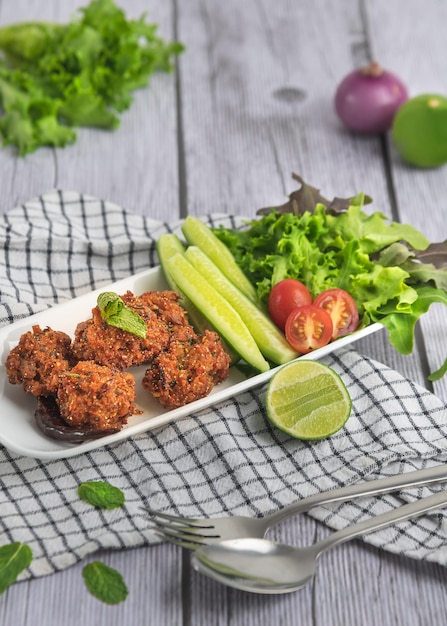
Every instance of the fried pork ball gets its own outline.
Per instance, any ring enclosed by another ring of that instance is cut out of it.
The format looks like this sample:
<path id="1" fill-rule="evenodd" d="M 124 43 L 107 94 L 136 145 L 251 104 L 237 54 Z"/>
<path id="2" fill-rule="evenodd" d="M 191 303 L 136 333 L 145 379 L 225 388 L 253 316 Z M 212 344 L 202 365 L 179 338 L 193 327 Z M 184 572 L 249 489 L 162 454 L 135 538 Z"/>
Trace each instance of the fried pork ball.
<path id="1" fill-rule="evenodd" d="M 139 295 L 139 301 L 169 327 L 174 330 L 176 326 L 183 326 L 189 323 L 185 309 L 179 303 L 180 297 L 178 293 L 171 291 L 149 291 Z"/>
<path id="2" fill-rule="evenodd" d="M 24 390 L 36 396 L 49 396 L 55 394 L 59 383 L 59 375 L 72 366 L 71 338 L 66 334 L 59 331 L 55 331 L 48 327 L 43 330 L 36 324 L 32 329 L 21 336 L 18 345 L 11 350 L 6 360 L 5 365 L 8 377 L 10 383 L 22 385 Z"/>
<path id="3" fill-rule="evenodd" d="M 225 380 L 229 374 L 230 357 L 223 348 L 219 336 L 214 331 L 207 331 L 202 335 L 197 335 L 191 326 L 184 326 L 173 333 L 166 349 L 153 359 L 146 372 L 142 382 L 143 386 L 167 409 L 172 409 L 207 396 L 216 384 Z"/>
<path id="4" fill-rule="evenodd" d="M 92 318 L 79 324 L 75 331 L 75 338 L 73 342 L 73 352 L 78 360 L 92 360 L 100 364 L 107 365 L 119 370 L 149 362 L 167 346 L 173 329 L 188 324 L 186 313 L 178 303 L 179 296 L 175 292 L 164 291 L 162 292 L 148 292 L 137 297 L 129 291 L 121 297 L 126 306 L 133 310 L 143 318 L 147 327 L 147 333 L 144 339 L 108 324 L 102 319 L 99 308 L 95 307 L 92 311 Z"/>
<path id="5" fill-rule="evenodd" d="M 99 365 L 91 361 L 80 361 L 72 369 L 61 374 L 56 399 L 59 406 L 61 417 L 71 426 L 86 430 L 99 430 L 120 429 L 127 421 L 130 416 L 137 412 L 135 402 L 135 379 L 131 374 L 115 371 L 106 366 Z"/>

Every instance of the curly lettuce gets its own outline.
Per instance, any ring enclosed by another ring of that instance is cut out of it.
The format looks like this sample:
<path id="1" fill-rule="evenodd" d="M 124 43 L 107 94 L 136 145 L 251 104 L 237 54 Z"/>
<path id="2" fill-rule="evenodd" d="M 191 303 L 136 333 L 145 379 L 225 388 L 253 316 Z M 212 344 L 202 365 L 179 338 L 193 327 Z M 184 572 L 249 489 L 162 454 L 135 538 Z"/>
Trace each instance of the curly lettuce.
<path id="1" fill-rule="evenodd" d="M 111 0 L 92 0 L 89 5 L 81 9 L 67 25 L 42 22 L 17 23 L 0 28 L 0 103 L 2 111 L 0 118 L 0 132 L 4 145 L 13 144 L 22 156 L 46 145 L 62 147 L 76 140 L 75 127 L 90 126 L 114 130 L 120 123 L 120 114 L 132 104 L 134 90 L 147 85 L 152 74 L 157 70 L 171 71 L 173 57 L 184 49 L 178 42 L 165 43 L 157 34 L 157 25 L 147 23 L 144 15 L 138 20 L 127 19 L 124 11 Z"/>
<path id="2" fill-rule="evenodd" d="M 265 303 L 272 286 L 283 279 L 292 277 L 303 282 L 314 297 L 326 289 L 341 288 L 349 292 L 357 304 L 362 326 L 378 321 L 388 329 L 391 344 L 401 353 L 408 354 L 413 350 L 415 324 L 434 302 L 447 303 L 447 265 L 439 267 L 421 260 L 430 244 L 423 234 L 411 225 L 391 222 L 380 211 L 368 214 L 363 211 L 364 195 L 359 193 L 344 212 L 335 212 L 319 202 L 313 211 L 298 213 L 272 211 L 249 223 L 242 229 L 215 228 L 216 235 L 229 247 L 240 266 L 256 286 L 260 301 Z"/>

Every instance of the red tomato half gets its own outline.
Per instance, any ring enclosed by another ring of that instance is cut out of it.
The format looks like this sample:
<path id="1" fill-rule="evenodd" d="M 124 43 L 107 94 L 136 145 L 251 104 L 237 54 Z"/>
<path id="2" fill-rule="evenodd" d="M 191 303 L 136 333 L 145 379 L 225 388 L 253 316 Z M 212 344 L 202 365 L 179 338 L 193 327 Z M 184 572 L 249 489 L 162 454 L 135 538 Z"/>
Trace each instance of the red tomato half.
<path id="1" fill-rule="evenodd" d="M 282 330 L 284 330 L 287 318 L 292 311 L 299 306 L 308 305 L 312 303 L 312 297 L 306 286 L 301 282 L 295 279 L 289 278 L 281 281 L 274 285 L 269 295 L 268 308 L 270 316 L 274 323 Z"/>
<path id="2" fill-rule="evenodd" d="M 333 325 L 333 332 L 332 339 L 348 334 L 356 330 L 359 324 L 359 314 L 354 300 L 350 294 L 343 290 L 338 288 L 334 288 L 325 291 L 318 295 L 314 301 L 314 305 L 322 308 L 328 312 L 332 319 Z"/>
<path id="3" fill-rule="evenodd" d="M 312 304 L 295 308 L 287 318 L 285 329 L 286 339 L 295 350 L 300 353 L 305 354 L 328 344 L 332 338 L 333 326 L 331 316 L 322 308 Z"/>

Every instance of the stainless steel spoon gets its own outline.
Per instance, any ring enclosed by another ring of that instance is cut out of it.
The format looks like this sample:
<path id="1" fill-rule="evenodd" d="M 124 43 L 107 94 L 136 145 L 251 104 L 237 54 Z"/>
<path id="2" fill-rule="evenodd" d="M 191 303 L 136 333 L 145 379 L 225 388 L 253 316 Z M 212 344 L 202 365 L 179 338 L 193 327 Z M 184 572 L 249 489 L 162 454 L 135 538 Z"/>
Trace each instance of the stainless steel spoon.
<path id="1" fill-rule="evenodd" d="M 415 517 L 432 510 L 441 508 L 447 504 L 447 489 L 436 494 L 413 502 L 376 517 L 335 532 L 316 544 L 308 547 L 296 547 L 276 543 L 265 539 L 255 538 L 232 539 L 201 547 L 192 554 L 192 566 L 198 571 L 228 586 L 246 591 L 263 594 L 278 594 L 292 592 L 300 589 L 312 580 L 315 574 L 317 561 L 320 555 L 332 547 L 374 530 Z"/>

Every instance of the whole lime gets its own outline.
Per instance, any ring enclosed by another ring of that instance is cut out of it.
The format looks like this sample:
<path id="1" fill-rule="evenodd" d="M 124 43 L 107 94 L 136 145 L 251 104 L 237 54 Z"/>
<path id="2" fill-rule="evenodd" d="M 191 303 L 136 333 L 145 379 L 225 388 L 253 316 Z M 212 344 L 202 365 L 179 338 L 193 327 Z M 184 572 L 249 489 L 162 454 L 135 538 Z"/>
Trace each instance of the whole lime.
<path id="1" fill-rule="evenodd" d="M 392 137 L 397 151 L 402 159 L 406 162 L 417 167 L 428 168 L 438 167 L 447 162 L 447 98 L 437 94 L 423 94 L 410 99 L 399 108 L 393 122 L 392 131 Z"/>

